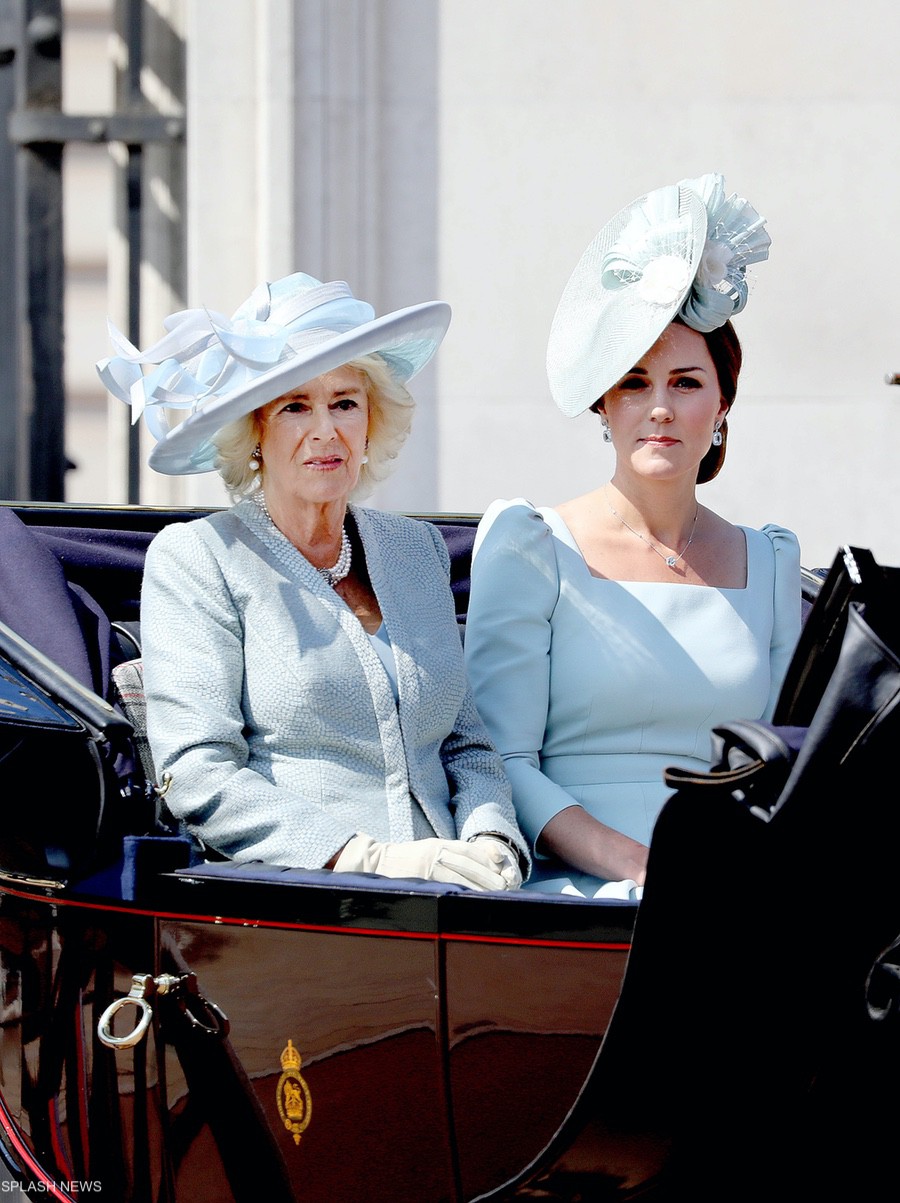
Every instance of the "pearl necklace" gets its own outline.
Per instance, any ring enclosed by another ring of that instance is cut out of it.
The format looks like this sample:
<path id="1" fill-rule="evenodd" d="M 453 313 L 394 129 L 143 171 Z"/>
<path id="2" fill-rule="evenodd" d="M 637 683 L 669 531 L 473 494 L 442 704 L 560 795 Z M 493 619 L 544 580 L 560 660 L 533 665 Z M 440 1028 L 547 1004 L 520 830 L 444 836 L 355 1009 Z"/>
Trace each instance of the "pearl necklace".
<path id="1" fill-rule="evenodd" d="M 337 561 L 331 568 L 323 567 L 316 569 L 328 584 L 333 588 L 348 576 L 351 566 L 352 547 L 346 529 L 342 527 L 341 538 L 341 548 Z"/>
<path id="2" fill-rule="evenodd" d="M 352 546 L 345 527 L 342 527 L 340 552 L 337 560 L 332 567 L 321 567 L 316 569 L 329 585 L 333 588 L 348 576 L 351 568 L 352 552 Z M 270 523 L 278 529 L 268 509 L 264 494 L 261 490 L 257 497 L 258 503 Z"/>
<path id="3" fill-rule="evenodd" d="M 689 538 L 681 552 L 673 555 L 666 555 L 651 541 L 632 527 L 612 505 L 604 488 L 604 498 L 609 509 L 622 525 L 660 556 L 669 568 L 674 568 L 678 562 L 684 557 L 693 540 L 696 525 L 699 514 L 699 503 L 696 509 Z"/>

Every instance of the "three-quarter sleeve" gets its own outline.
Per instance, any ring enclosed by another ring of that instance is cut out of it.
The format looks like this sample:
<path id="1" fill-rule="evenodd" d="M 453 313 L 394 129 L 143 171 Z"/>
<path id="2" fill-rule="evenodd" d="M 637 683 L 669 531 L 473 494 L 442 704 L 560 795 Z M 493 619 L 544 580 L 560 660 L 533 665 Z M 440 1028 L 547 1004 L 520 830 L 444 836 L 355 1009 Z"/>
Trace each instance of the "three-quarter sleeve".
<path id="1" fill-rule="evenodd" d="M 559 597 L 560 581 L 552 533 L 539 513 L 523 501 L 492 503 L 480 524 L 473 561 L 466 639 L 466 662 L 477 708 L 500 753 L 511 783 L 518 821 L 533 847 L 545 824 L 563 809 L 577 804 L 568 792 L 548 779 L 540 770 L 540 753 L 544 740 L 549 706 L 551 621 Z"/>

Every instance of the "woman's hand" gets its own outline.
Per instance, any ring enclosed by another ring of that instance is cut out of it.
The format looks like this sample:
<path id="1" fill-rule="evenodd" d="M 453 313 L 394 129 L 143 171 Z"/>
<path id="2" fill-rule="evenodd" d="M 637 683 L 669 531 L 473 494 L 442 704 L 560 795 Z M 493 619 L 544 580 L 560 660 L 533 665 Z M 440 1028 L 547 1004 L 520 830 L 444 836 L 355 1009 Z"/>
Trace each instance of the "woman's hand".
<path id="1" fill-rule="evenodd" d="M 480 842 L 482 846 L 488 848 L 491 855 L 497 864 L 498 868 L 506 883 L 505 888 L 509 890 L 517 889 L 521 886 L 523 878 L 518 854 L 514 848 L 504 840 L 489 833 L 485 833 L 472 838 L 471 842 Z"/>
<path id="2" fill-rule="evenodd" d="M 568 864 L 584 872 L 613 881 L 631 879 L 639 886 L 644 885 L 649 848 L 602 823 L 576 804 L 556 814 L 545 826 L 538 840 L 541 853 L 549 853 Z"/>
<path id="3" fill-rule="evenodd" d="M 479 837 L 471 842 L 433 838 L 401 843 L 380 843 L 362 832 L 351 839 L 337 857 L 333 866 L 335 872 L 369 872 L 396 878 L 420 878 L 485 891 L 514 889 L 522 881 L 516 865 L 517 881 L 512 885 L 507 866 L 513 854 L 503 843 L 489 837 Z"/>

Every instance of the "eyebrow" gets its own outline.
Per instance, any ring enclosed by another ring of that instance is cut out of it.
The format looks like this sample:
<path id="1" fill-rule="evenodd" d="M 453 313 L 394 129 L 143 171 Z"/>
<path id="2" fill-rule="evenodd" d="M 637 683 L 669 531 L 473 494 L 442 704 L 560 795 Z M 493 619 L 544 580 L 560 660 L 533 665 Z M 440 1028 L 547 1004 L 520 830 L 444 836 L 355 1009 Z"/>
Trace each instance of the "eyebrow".
<path id="1" fill-rule="evenodd" d="M 694 366 L 680 367 L 669 370 L 669 374 L 672 375 L 682 374 L 690 372 L 705 372 L 708 370 L 698 364 Z M 640 366 L 636 366 L 629 372 L 625 375 L 632 375 L 637 374 L 644 375 L 648 374 L 647 370 Z"/>
<path id="2" fill-rule="evenodd" d="M 365 391 L 364 387 L 360 385 L 353 385 L 346 388 L 332 390 L 331 399 L 355 395 L 364 395 Z M 310 395 L 301 388 L 287 394 L 282 398 L 285 402 L 293 400 L 308 400 Z"/>

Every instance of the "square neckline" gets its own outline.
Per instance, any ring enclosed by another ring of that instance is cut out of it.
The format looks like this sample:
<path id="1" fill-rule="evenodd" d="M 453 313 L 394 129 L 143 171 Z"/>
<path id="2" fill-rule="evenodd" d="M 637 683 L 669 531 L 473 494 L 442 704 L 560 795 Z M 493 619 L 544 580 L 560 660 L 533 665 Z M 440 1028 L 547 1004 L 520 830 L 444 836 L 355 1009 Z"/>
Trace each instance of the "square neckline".
<path id="1" fill-rule="evenodd" d="M 682 581 L 647 581 L 597 576 L 591 569 L 577 541 L 565 521 L 555 508 L 548 506 L 534 507 L 546 523 L 552 534 L 578 555 L 591 579 L 626 586 L 655 586 L 702 589 L 711 589 L 726 593 L 739 593 L 749 590 L 751 575 L 751 562 L 750 541 L 748 537 L 748 528 L 739 524 L 735 524 L 744 537 L 745 563 L 745 584 L 740 587 L 721 586 Z"/>

